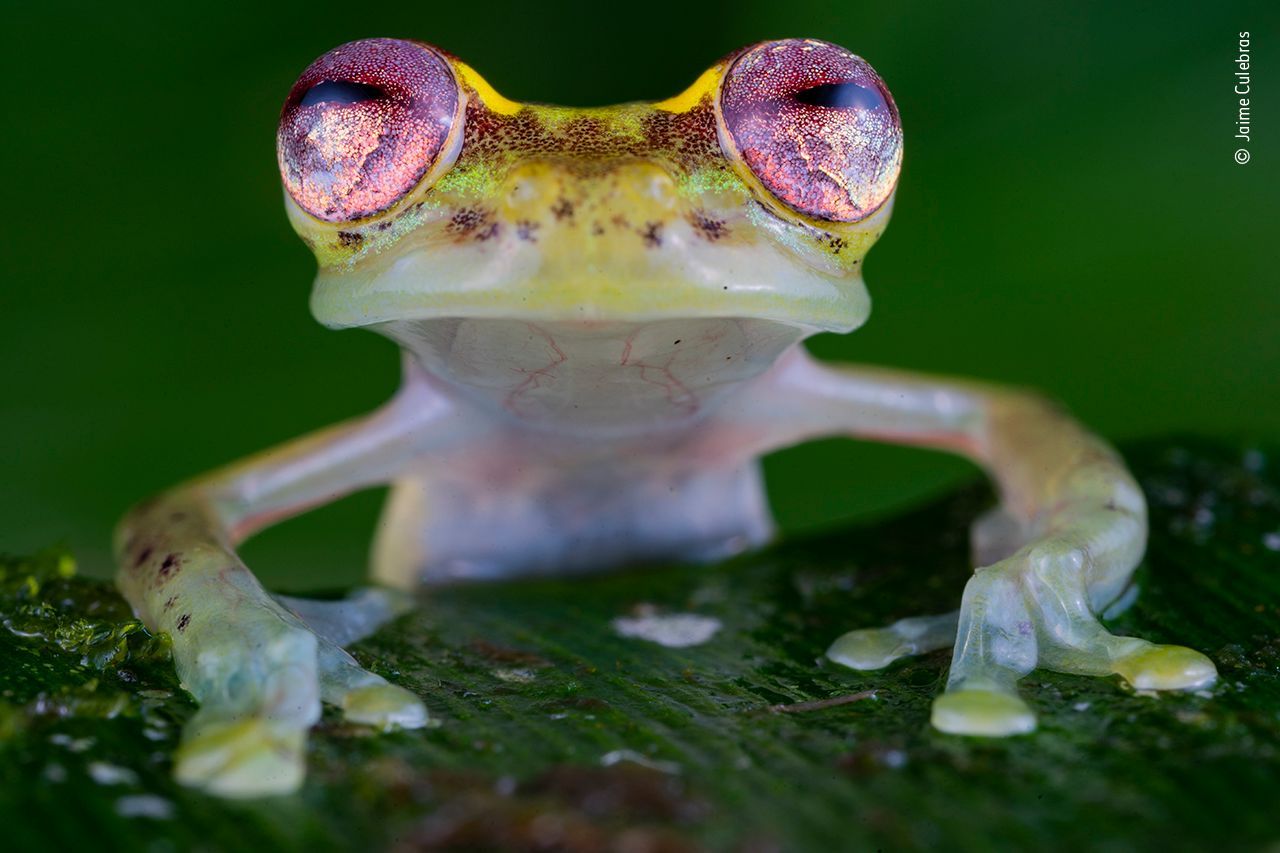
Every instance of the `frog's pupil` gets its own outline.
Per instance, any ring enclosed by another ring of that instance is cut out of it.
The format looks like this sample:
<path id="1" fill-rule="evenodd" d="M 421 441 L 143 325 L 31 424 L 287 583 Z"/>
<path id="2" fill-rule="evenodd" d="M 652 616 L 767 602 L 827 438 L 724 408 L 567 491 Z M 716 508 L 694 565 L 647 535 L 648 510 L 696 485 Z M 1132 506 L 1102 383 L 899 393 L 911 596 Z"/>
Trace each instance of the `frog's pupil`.
<path id="1" fill-rule="evenodd" d="M 884 101 L 879 92 L 872 88 L 867 88 L 852 82 L 824 84 L 796 92 L 792 95 L 793 99 L 803 104 L 841 110 L 855 108 L 866 110 L 883 109 Z"/>
<path id="2" fill-rule="evenodd" d="M 359 102 L 379 100 L 385 97 L 384 92 L 377 87 L 362 83 L 347 81 L 322 81 L 309 89 L 298 104 L 300 108 L 322 103 L 350 104 Z"/>

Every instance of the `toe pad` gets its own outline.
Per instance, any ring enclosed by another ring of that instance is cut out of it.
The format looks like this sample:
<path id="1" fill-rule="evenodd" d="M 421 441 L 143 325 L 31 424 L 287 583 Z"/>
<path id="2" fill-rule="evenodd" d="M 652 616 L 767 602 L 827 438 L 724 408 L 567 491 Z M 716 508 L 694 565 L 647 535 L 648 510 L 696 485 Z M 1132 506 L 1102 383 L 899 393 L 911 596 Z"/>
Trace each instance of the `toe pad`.
<path id="1" fill-rule="evenodd" d="M 1149 647 L 1116 661 L 1115 670 L 1137 690 L 1193 690 L 1208 686 L 1213 683 L 1217 676 L 1216 669 L 1211 660 L 1204 655 L 1191 649 L 1179 646 L 1159 645 Z"/>
<path id="2" fill-rule="evenodd" d="M 409 691 L 394 685 L 385 683 L 371 685 L 353 690 L 344 697 L 342 704 L 344 716 L 347 721 L 367 725 L 384 730 L 420 728 L 428 724 L 428 713 L 421 701 Z"/>
<path id="3" fill-rule="evenodd" d="M 1036 718 L 1030 708 L 1017 696 L 992 691 L 970 689 L 945 693 L 934 701 L 932 711 L 932 725 L 941 731 L 953 734 L 1000 737 L 1029 733 L 1036 728 Z"/>

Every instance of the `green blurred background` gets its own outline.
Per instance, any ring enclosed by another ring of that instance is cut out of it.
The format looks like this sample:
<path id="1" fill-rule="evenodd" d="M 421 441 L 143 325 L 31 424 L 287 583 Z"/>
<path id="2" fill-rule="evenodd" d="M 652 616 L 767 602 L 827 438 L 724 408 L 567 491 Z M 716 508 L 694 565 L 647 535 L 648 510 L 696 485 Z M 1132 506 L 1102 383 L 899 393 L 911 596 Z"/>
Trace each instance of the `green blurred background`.
<path id="1" fill-rule="evenodd" d="M 394 347 L 370 333 L 325 331 L 306 312 L 313 262 L 284 219 L 272 145 L 278 106 L 298 73 L 318 54 L 351 38 L 388 34 L 434 41 L 466 59 L 509 97 L 583 105 L 672 95 L 723 53 L 758 39 L 816 35 L 865 55 L 889 83 L 904 117 L 908 150 L 893 224 L 866 266 L 876 312 L 854 336 L 814 340 L 819 355 L 1036 385 L 1064 401 L 1087 422 L 1115 440 L 1181 430 L 1232 435 L 1280 436 L 1277 243 L 1280 21 L 1276 3 L 939 4 L 922 2 L 648 2 L 643 4 L 309 3 L 269 4 L 6 4 L 4 15 L 3 266 L 0 395 L 0 550 L 23 552 L 58 541 L 74 546 L 88 572 L 106 575 L 111 524 L 130 503 L 177 480 L 379 404 L 398 382 Z M 771 491 L 785 529 L 801 531 L 896 508 L 974 474 L 966 464 L 934 453 L 825 441 L 769 459 Z M 356 496 L 267 532 L 245 548 L 247 559 L 273 584 L 298 588 L 353 582 L 360 577 L 381 494 Z M 1240 29 L 1253 33 L 1255 132 L 1248 166 L 1235 164 L 1233 66 Z"/>

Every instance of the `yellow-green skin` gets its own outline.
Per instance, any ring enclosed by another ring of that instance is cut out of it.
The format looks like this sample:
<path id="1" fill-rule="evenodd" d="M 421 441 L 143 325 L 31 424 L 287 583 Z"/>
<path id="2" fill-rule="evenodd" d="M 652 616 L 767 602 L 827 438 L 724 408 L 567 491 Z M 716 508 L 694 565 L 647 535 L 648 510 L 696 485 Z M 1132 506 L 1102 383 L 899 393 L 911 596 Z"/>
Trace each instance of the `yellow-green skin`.
<path id="1" fill-rule="evenodd" d="M 860 275 L 861 261 L 888 221 L 892 200 L 858 224 L 840 224 L 803 217 L 776 200 L 740 161 L 718 115 L 724 63 L 711 67 L 685 93 L 662 102 L 583 110 L 513 103 L 497 94 L 469 67 L 451 58 L 461 97 L 452 137 L 419 186 L 389 209 L 360 222 L 335 225 L 312 218 L 286 197 L 289 218 L 320 262 L 311 308 L 327 326 L 369 326 L 403 343 L 405 384 L 392 402 L 371 414 L 191 481 L 133 509 L 117 536 L 120 588 L 151 627 L 171 633 L 179 676 L 201 705 L 177 758 L 177 777 L 216 794 L 250 796 L 294 790 L 303 779 L 306 733 L 325 701 L 340 707 L 349 720 L 383 728 L 423 726 L 428 716 L 419 698 L 360 668 L 340 647 L 394 614 L 403 601 L 383 589 L 332 604 L 279 599 L 268 594 L 235 553 L 236 543 L 271 523 L 365 486 L 392 483 L 393 495 L 374 550 L 373 573 L 387 587 L 568 568 L 583 571 L 641 556 L 712 559 L 760 544 L 773 532 L 755 463 L 763 452 L 816 437 L 839 435 L 946 449 L 969 457 L 991 474 L 1001 505 L 974 525 L 975 570 L 957 612 L 849 632 L 829 647 L 828 658 L 858 669 L 877 669 L 902 656 L 955 645 L 951 675 L 933 710 L 933 725 L 956 734 L 1003 736 L 1033 731 L 1036 717 L 1017 693 L 1017 680 L 1036 666 L 1096 675 L 1118 673 L 1140 689 L 1195 689 L 1214 680 L 1213 663 L 1192 650 L 1110 635 L 1094 615 L 1123 593 L 1145 545 L 1146 511 L 1141 493 L 1114 451 L 1053 406 L 1026 392 L 867 368 L 825 366 L 807 357 L 797 342 L 817 330 L 849 331 L 866 320 L 870 303 Z"/>

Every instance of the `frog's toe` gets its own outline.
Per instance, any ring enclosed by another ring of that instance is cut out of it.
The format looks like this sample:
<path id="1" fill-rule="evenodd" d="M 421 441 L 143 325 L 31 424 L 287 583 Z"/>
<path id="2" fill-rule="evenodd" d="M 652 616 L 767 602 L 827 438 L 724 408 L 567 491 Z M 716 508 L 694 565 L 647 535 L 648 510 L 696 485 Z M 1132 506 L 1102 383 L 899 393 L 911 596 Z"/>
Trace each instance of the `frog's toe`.
<path id="1" fill-rule="evenodd" d="M 369 636 L 389 621 L 413 609 L 415 600 L 407 593 L 384 587 L 358 588 L 340 600 L 318 600 L 279 595 L 274 596 L 277 601 L 308 626 L 314 633 L 338 646 L 345 646 Z"/>
<path id="2" fill-rule="evenodd" d="M 343 697 L 342 708 L 345 719 L 350 722 L 366 725 L 383 730 L 420 728 L 427 725 L 429 718 L 428 712 L 422 702 L 406 689 L 385 682 L 370 684 L 350 691 Z"/>
<path id="3" fill-rule="evenodd" d="M 363 668 L 350 654 L 321 637 L 319 652 L 320 682 L 321 695 L 325 702 L 341 708 L 345 719 L 349 722 L 366 725 L 382 730 L 421 728 L 428 724 L 428 712 L 418 697 L 404 688 L 389 683 L 382 677 Z"/>
<path id="4" fill-rule="evenodd" d="M 952 734 L 993 737 L 1003 737 L 1033 732 L 1036 727 L 1036 718 L 1034 713 L 1020 697 L 1010 693 L 976 689 L 962 689 L 947 692 L 935 699 L 932 708 L 931 720 L 934 727 L 941 731 Z"/>
<path id="5" fill-rule="evenodd" d="M 826 650 L 826 656 L 832 661 L 857 670 L 867 671 L 880 669 L 902 657 L 925 653 L 950 646 L 955 640 L 958 612 L 945 614 L 902 619 L 884 628 L 854 630 L 842 635 Z"/>
<path id="6" fill-rule="evenodd" d="M 1189 648 L 1172 645 L 1151 645 L 1116 660 L 1114 664 L 1115 671 L 1135 688 L 1141 690 L 1194 690 L 1209 686 L 1217 679 L 1216 667 L 1208 657 Z"/>
<path id="7" fill-rule="evenodd" d="M 825 653 L 827 658 L 844 666 L 863 671 L 877 670 L 910 653 L 900 638 L 889 630 L 890 629 L 862 629 L 849 632 L 836 639 Z"/>
<path id="8" fill-rule="evenodd" d="M 193 721 L 176 755 L 175 777 L 181 783 L 221 796 L 243 798 L 292 793 L 300 787 L 305 773 L 305 746 L 306 730 L 295 725 L 255 716 L 241 719 Z"/>

